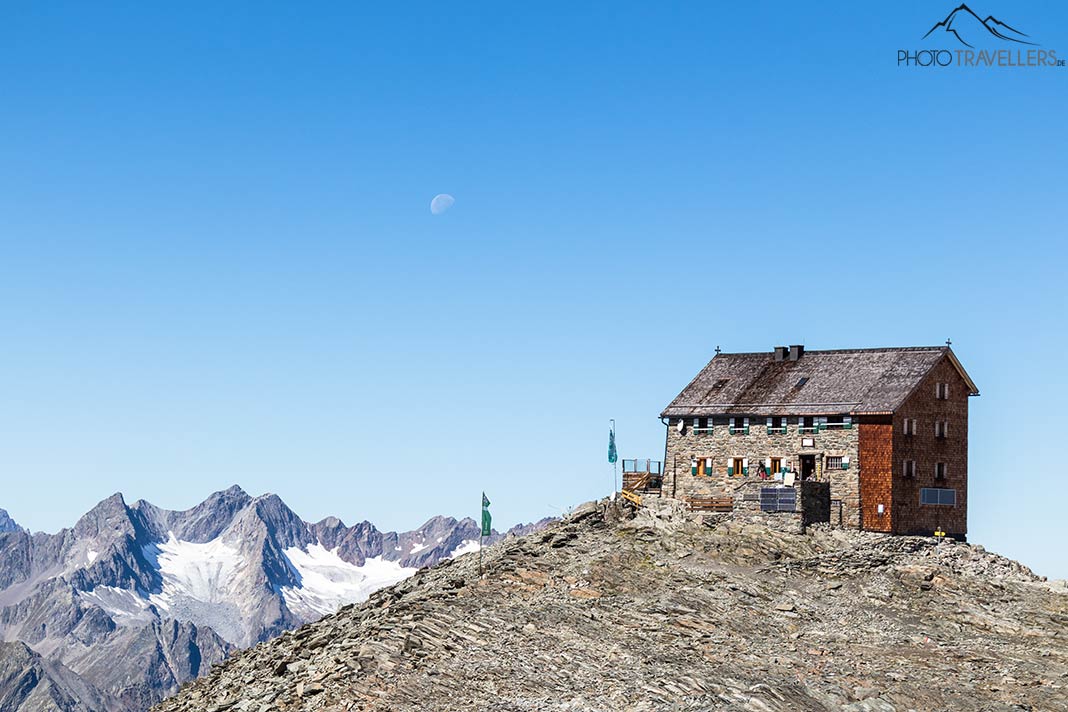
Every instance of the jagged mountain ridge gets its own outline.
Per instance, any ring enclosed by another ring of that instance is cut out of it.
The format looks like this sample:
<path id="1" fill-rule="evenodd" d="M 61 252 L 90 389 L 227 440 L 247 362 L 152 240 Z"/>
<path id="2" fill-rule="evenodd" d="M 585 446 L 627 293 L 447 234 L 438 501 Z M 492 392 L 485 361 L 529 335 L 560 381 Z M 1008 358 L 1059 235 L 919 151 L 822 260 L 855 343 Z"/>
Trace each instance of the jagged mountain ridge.
<path id="1" fill-rule="evenodd" d="M 0 533 L 4 532 L 21 531 L 22 529 L 9 515 L 4 509 L 0 509 Z"/>
<path id="2" fill-rule="evenodd" d="M 30 533 L 18 528 L 0 534 L 0 640 L 23 642 L 48 665 L 60 665 L 81 680 L 86 709 L 97 709 L 95 699 L 116 712 L 143 710 L 184 681 L 197 676 L 234 650 L 269 638 L 365 597 L 376 589 L 395 582 L 478 541 L 479 527 L 473 520 L 435 517 L 414 532 L 381 532 L 367 521 L 348 527 L 337 517 L 307 524 L 273 494 L 254 497 L 233 486 L 186 511 L 165 510 L 142 500 L 129 506 L 120 493 L 103 500 L 72 527 L 56 534 Z M 9 692 L 0 686 L 0 699 Z M 45 685 L 49 676 L 37 676 Z"/>
<path id="3" fill-rule="evenodd" d="M 200 712 L 204 710 L 276 710 L 280 712 L 499 710 L 513 712 L 624 712 L 736 710 L 774 712 L 905 712 L 909 710 L 1068 710 L 1068 590 L 978 546 L 928 538 L 885 535 L 819 525 L 800 535 L 760 521 L 688 513 L 677 501 L 653 499 L 638 513 L 618 501 L 591 502 L 539 533 L 503 542 L 485 551 L 483 578 L 472 556 L 445 561 L 336 614 L 238 654 L 154 709 L 158 712 Z"/>

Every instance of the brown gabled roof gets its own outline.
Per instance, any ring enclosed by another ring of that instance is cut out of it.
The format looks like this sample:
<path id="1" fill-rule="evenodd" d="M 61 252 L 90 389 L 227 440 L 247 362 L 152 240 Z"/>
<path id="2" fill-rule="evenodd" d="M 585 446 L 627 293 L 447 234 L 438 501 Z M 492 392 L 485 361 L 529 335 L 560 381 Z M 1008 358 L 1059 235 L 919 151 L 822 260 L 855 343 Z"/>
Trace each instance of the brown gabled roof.
<path id="1" fill-rule="evenodd" d="M 676 417 L 727 414 L 780 415 L 848 413 L 889 413 L 895 411 L 937 363 L 948 357 L 967 384 L 971 395 L 978 395 L 978 390 L 948 346 L 807 351 L 796 361 L 776 361 L 773 352 L 717 354 L 662 413 L 660 417 Z"/>

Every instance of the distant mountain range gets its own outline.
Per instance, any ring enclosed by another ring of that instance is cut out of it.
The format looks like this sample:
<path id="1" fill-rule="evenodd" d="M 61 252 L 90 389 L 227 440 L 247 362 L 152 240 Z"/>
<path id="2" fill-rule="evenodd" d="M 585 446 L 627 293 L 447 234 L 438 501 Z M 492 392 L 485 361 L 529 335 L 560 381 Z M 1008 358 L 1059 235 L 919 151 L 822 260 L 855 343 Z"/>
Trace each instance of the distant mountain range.
<path id="1" fill-rule="evenodd" d="M 187 511 L 167 511 L 142 500 L 128 506 L 120 493 L 101 502 L 70 528 L 56 534 L 28 533 L 0 510 L 0 642 L 0 711 L 19 712 L 56 709 L 71 712 L 131 712 L 144 710 L 238 648 L 247 647 L 366 598 L 373 591 L 406 578 L 420 568 L 476 549 L 480 530 L 475 520 L 436 516 L 412 532 L 382 532 L 367 521 L 349 527 L 334 516 L 313 524 L 303 521 L 275 495 L 252 496 L 233 486 Z M 544 526 L 544 522 L 515 528 L 508 533 L 523 533 Z M 494 532 L 487 544 L 506 536 Z"/>
<path id="2" fill-rule="evenodd" d="M 963 45 L 970 47 L 995 39 L 1031 45 L 1035 45 L 1026 34 L 1019 31 L 991 15 L 982 19 L 964 3 L 956 8 L 943 20 L 937 23 L 924 35 L 924 39 L 939 30 L 952 35 Z"/>

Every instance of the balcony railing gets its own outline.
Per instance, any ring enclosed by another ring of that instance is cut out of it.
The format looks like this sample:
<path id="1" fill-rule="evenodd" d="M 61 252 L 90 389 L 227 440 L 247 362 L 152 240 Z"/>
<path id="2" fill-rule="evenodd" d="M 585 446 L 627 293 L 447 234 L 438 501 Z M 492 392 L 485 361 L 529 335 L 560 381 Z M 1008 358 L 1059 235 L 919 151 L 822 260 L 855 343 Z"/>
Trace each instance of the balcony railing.
<path id="1" fill-rule="evenodd" d="M 662 461 L 658 461 L 649 459 L 623 459 L 623 473 L 648 473 L 657 475 L 662 474 Z"/>

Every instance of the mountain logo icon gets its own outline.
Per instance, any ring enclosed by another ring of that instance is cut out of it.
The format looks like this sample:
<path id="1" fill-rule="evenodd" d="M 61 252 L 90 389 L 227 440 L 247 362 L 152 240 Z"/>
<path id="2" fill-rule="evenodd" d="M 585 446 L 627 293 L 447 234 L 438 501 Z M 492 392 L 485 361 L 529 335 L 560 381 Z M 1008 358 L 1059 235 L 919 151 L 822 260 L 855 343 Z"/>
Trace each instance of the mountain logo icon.
<path id="1" fill-rule="evenodd" d="M 972 48 L 977 44 L 994 39 L 1007 42 L 1038 46 L 1029 36 L 990 15 L 983 19 L 965 4 L 961 4 L 949 13 L 945 19 L 935 24 L 922 38 L 926 39 L 939 30 L 950 34 L 963 45 Z"/>

